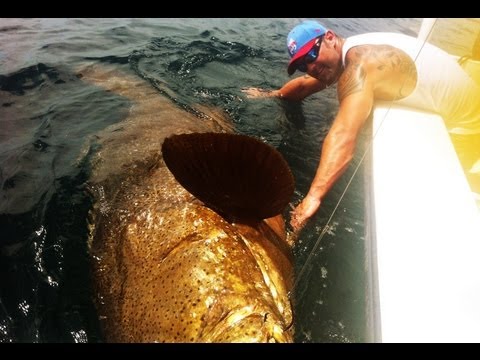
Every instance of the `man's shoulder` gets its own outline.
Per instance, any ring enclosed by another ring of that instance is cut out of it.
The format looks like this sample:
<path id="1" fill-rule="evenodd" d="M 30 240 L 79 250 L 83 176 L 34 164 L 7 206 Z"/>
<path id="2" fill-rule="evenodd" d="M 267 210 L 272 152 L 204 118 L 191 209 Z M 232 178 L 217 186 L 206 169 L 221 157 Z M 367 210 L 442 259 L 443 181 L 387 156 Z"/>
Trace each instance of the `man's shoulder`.
<path id="1" fill-rule="evenodd" d="M 408 39 L 416 39 L 415 37 L 398 32 L 365 32 L 367 33 L 363 33 L 350 36 L 345 39 L 349 40 L 362 39 L 362 40 L 366 39 L 369 41 L 378 41 L 378 40 L 382 41 L 389 40 L 393 38 L 397 38 L 399 37 Z"/>
<path id="2" fill-rule="evenodd" d="M 391 32 L 370 32 L 351 36 L 345 39 L 343 48 L 347 51 L 353 47 L 365 45 L 390 45 L 394 46 L 398 44 L 411 43 L 416 43 L 416 38 L 411 36 L 399 33 Z"/>
<path id="3" fill-rule="evenodd" d="M 381 52 L 396 49 L 413 48 L 413 46 L 416 42 L 416 38 L 404 34 L 391 32 L 372 32 L 347 37 L 343 46 L 343 51 L 345 55 L 345 65 L 347 66 L 350 61 L 355 58 L 358 60 L 363 58 L 366 61 L 370 60 L 374 52 L 381 51 Z M 355 51 L 349 51 L 353 49 Z"/>

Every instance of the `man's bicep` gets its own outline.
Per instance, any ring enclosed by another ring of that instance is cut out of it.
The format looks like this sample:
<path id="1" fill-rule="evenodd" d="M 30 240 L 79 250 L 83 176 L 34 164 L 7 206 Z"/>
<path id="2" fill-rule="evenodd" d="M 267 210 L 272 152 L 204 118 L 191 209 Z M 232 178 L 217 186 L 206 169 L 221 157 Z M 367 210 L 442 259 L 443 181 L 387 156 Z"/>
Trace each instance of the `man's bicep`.
<path id="1" fill-rule="evenodd" d="M 342 74 L 339 79 L 337 88 L 339 100 L 341 102 L 349 96 L 358 92 L 362 92 L 365 88 L 366 72 L 363 64 L 359 63 L 353 62 L 347 66 Z"/>

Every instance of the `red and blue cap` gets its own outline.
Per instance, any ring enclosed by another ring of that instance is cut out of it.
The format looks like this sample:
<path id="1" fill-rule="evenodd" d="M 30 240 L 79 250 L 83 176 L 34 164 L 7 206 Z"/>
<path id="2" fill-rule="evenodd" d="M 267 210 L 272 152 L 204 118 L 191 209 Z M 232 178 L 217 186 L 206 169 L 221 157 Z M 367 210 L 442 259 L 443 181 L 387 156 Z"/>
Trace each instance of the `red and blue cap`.
<path id="1" fill-rule="evenodd" d="M 288 52 L 291 58 L 287 70 L 289 75 L 292 75 L 296 69 L 295 62 L 309 52 L 315 44 L 315 39 L 325 34 L 326 28 L 316 21 L 310 20 L 306 20 L 292 29 L 288 35 L 287 40 L 287 46 Z"/>

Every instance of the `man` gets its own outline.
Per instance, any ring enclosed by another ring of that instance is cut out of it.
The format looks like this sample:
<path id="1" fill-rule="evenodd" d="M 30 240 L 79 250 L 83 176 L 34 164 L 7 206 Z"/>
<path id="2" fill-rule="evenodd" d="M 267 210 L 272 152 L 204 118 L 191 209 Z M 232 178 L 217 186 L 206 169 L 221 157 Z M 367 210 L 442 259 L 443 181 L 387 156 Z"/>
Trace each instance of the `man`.
<path id="1" fill-rule="evenodd" d="M 466 172 L 480 156 L 480 88 L 462 69 L 452 56 L 437 47 L 402 34 L 390 33 L 372 33 L 343 38 L 315 21 L 309 20 L 294 27 L 288 35 L 287 46 L 291 59 L 288 65 L 289 76 L 297 70 L 308 74 L 290 81 L 279 90 L 267 91 L 252 88 L 244 90 L 250 97 L 273 96 L 290 100 L 300 100 L 336 83 L 339 103 L 339 110 L 324 141 L 319 165 L 307 195 L 293 211 L 290 223 L 295 231 L 299 231 L 320 207 L 323 198 L 346 169 L 354 155 L 358 134 L 372 111 L 375 100 L 384 100 L 437 113 L 442 116 L 450 133 L 456 136 L 469 136 L 469 156 Z"/>

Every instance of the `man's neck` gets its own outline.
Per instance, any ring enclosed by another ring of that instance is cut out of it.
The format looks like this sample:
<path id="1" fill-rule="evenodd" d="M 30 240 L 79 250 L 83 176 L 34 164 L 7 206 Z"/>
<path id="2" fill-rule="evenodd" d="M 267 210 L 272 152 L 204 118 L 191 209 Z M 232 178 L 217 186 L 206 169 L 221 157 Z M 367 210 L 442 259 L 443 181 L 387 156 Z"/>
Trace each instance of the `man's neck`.
<path id="1" fill-rule="evenodd" d="M 336 75 L 335 79 L 332 83 L 327 85 L 327 88 L 331 86 L 336 83 L 343 72 L 344 71 L 343 62 L 343 47 L 345 40 L 345 39 L 337 35 L 335 38 L 335 42 L 334 47 L 337 52 L 339 56 L 340 66 L 338 73 Z"/>
<path id="2" fill-rule="evenodd" d="M 342 58 L 343 55 L 343 47 L 345 40 L 345 39 L 338 36 L 337 35 L 336 40 L 335 47 L 339 53 Z"/>

